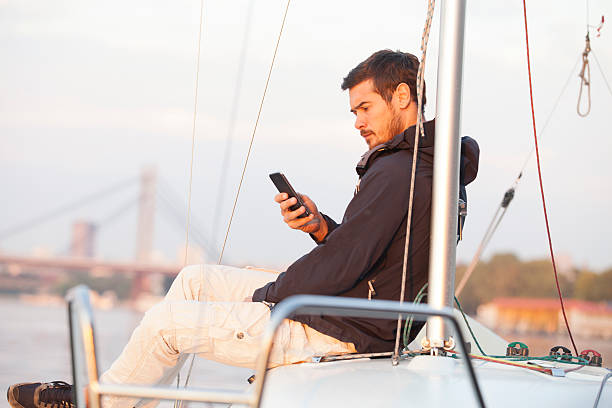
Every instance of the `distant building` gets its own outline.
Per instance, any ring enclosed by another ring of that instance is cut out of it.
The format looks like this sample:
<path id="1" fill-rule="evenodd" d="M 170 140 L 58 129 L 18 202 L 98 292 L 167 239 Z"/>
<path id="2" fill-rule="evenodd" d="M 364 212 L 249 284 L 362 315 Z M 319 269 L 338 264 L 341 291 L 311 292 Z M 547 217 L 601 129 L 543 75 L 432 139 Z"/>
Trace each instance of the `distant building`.
<path id="1" fill-rule="evenodd" d="M 477 312 L 479 320 L 490 328 L 506 332 L 527 333 L 540 333 L 553 334 L 565 331 L 565 326 L 559 300 L 555 299 L 520 298 L 496 298 L 492 302 L 479 306 Z M 564 300 L 565 308 L 568 320 L 573 332 L 585 337 L 597 337 L 605 339 L 612 339 L 612 308 L 605 303 L 600 303 L 577 300 Z"/>
<path id="2" fill-rule="evenodd" d="M 93 223 L 82 221 L 78 221 L 73 223 L 71 249 L 70 253 L 72 257 L 90 258 L 94 257 L 95 251 L 94 252 L 95 244 L 96 227 Z"/>

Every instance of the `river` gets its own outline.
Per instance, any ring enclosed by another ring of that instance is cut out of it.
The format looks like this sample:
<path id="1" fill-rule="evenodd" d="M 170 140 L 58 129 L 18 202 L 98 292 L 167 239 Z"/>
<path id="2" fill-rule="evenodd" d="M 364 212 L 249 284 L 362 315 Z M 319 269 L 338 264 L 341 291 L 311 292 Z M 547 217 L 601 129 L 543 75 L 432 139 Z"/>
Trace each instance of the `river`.
<path id="1" fill-rule="evenodd" d="M 11 384 L 20 382 L 61 380 L 72 383 L 69 343 L 69 338 L 66 307 L 62 305 L 40 305 L 21 302 L 15 299 L 0 297 L 0 316 L 2 316 L 2 329 L 0 333 L 0 408 L 10 408 L 5 396 L 5 391 Z M 104 371 L 120 353 L 143 314 L 128 308 L 119 307 L 108 310 L 94 310 L 95 325 L 100 372 Z M 243 389 L 248 386 L 247 378 L 252 374 L 251 370 L 227 366 L 197 358 L 189 384 L 198 387 L 205 387 Z M 185 376 L 189 361 L 183 370 Z M 169 402 L 162 406 L 172 406 Z"/>
<path id="2" fill-rule="evenodd" d="M 0 398 L 0 408 L 9 408 L 4 392 L 10 384 L 29 381 L 46 381 L 63 380 L 71 383 L 71 369 L 66 305 L 55 304 L 41 305 L 21 302 L 15 299 L 0 297 L 0 316 L 2 316 L 2 330 L 0 334 L 0 390 L 3 394 Z M 121 352 L 132 331 L 141 319 L 142 314 L 129 308 L 119 307 L 109 310 L 95 310 L 96 339 L 98 348 L 99 368 L 102 373 Z M 243 389 L 247 387 L 246 379 L 252 374 L 251 370 L 227 366 L 197 358 L 189 385 L 200 387 Z M 530 346 L 532 355 L 545 355 L 550 347 L 567 341 L 563 336 L 557 337 L 514 335 L 503 336 L 510 341 L 519 339 Z M 610 366 L 606 358 L 612 355 L 612 343 L 602 340 L 576 338 L 579 349 L 592 348 L 600 351 L 604 358 L 604 366 Z M 171 407 L 172 403 L 162 403 L 162 407 Z M 183 379 L 186 372 L 184 367 Z"/>

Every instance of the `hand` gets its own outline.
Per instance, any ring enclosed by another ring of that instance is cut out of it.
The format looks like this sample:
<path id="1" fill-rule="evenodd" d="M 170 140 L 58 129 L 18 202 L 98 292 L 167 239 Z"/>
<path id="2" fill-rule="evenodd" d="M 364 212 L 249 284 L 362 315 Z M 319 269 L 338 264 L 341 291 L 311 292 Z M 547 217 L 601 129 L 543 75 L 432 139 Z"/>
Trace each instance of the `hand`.
<path id="1" fill-rule="evenodd" d="M 290 228 L 299 230 L 313 235 L 318 242 L 322 241 L 328 233 L 328 227 L 324 218 L 322 217 L 313 201 L 306 195 L 300 194 L 301 199 L 311 212 L 309 216 L 297 218 L 307 210 L 302 206 L 295 211 L 291 211 L 290 207 L 298 203 L 295 197 L 289 198 L 288 193 L 279 193 L 273 199 L 280 204 L 281 212 L 284 221 Z"/>

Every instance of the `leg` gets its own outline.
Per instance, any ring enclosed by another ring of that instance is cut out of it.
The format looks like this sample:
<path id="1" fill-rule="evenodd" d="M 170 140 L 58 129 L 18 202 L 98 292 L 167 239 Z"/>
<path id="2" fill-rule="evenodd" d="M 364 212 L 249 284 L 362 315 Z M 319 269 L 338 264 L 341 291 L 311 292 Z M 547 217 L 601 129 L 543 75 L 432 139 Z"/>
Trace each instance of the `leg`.
<path id="1" fill-rule="evenodd" d="M 143 384 L 157 384 L 171 381 L 176 374 L 177 366 L 187 353 L 196 353 L 205 358 L 232 365 L 254 368 L 260 348 L 261 335 L 269 319 L 270 310 L 262 303 L 238 302 L 166 301 L 155 306 L 147 312 L 120 356 L 102 377 L 101 382 Z M 305 361 L 315 354 L 350 352 L 355 351 L 352 344 L 344 343 L 316 331 L 298 322 L 285 320 L 277 332 L 270 362 L 271 367 L 283 364 Z M 139 400 L 104 397 L 104 407 L 134 406 Z"/>
<path id="2" fill-rule="evenodd" d="M 251 296 L 255 290 L 269 282 L 275 280 L 278 275 L 272 272 L 255 269 L 245 269 L 221 265 L 191 265 L 182 269 L 173 282 L 165 298 L 166 301 L 175 300 L 220 301 L 243 301 L 247 296 Z"/>

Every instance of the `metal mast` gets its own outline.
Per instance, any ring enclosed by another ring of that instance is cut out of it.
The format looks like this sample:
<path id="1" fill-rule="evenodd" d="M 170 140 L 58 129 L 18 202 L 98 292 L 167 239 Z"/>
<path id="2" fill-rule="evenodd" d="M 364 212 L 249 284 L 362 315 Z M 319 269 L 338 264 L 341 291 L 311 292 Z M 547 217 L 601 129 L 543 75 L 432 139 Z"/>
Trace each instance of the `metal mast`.
<path id="1" fill-rule="evenodd" d="M 438 67 L 437 102 L 434 167 L 434 178 L 432 196 L 432 214 L 428 303 L 434 308 L 452 307 L 453 300 L 456 260 L 456 242 L 458 210 L 458 191 L 460 148 L 460 117 L 465 5 L 465 0 L 443 0 L 441 14 L 440 45 Z M 433 354 L 437 354 L 445 347 L 453 347 L 441 317 L 430 317 L 427 324 L 427 335 L 424 346 L 431 349 Z"/>

